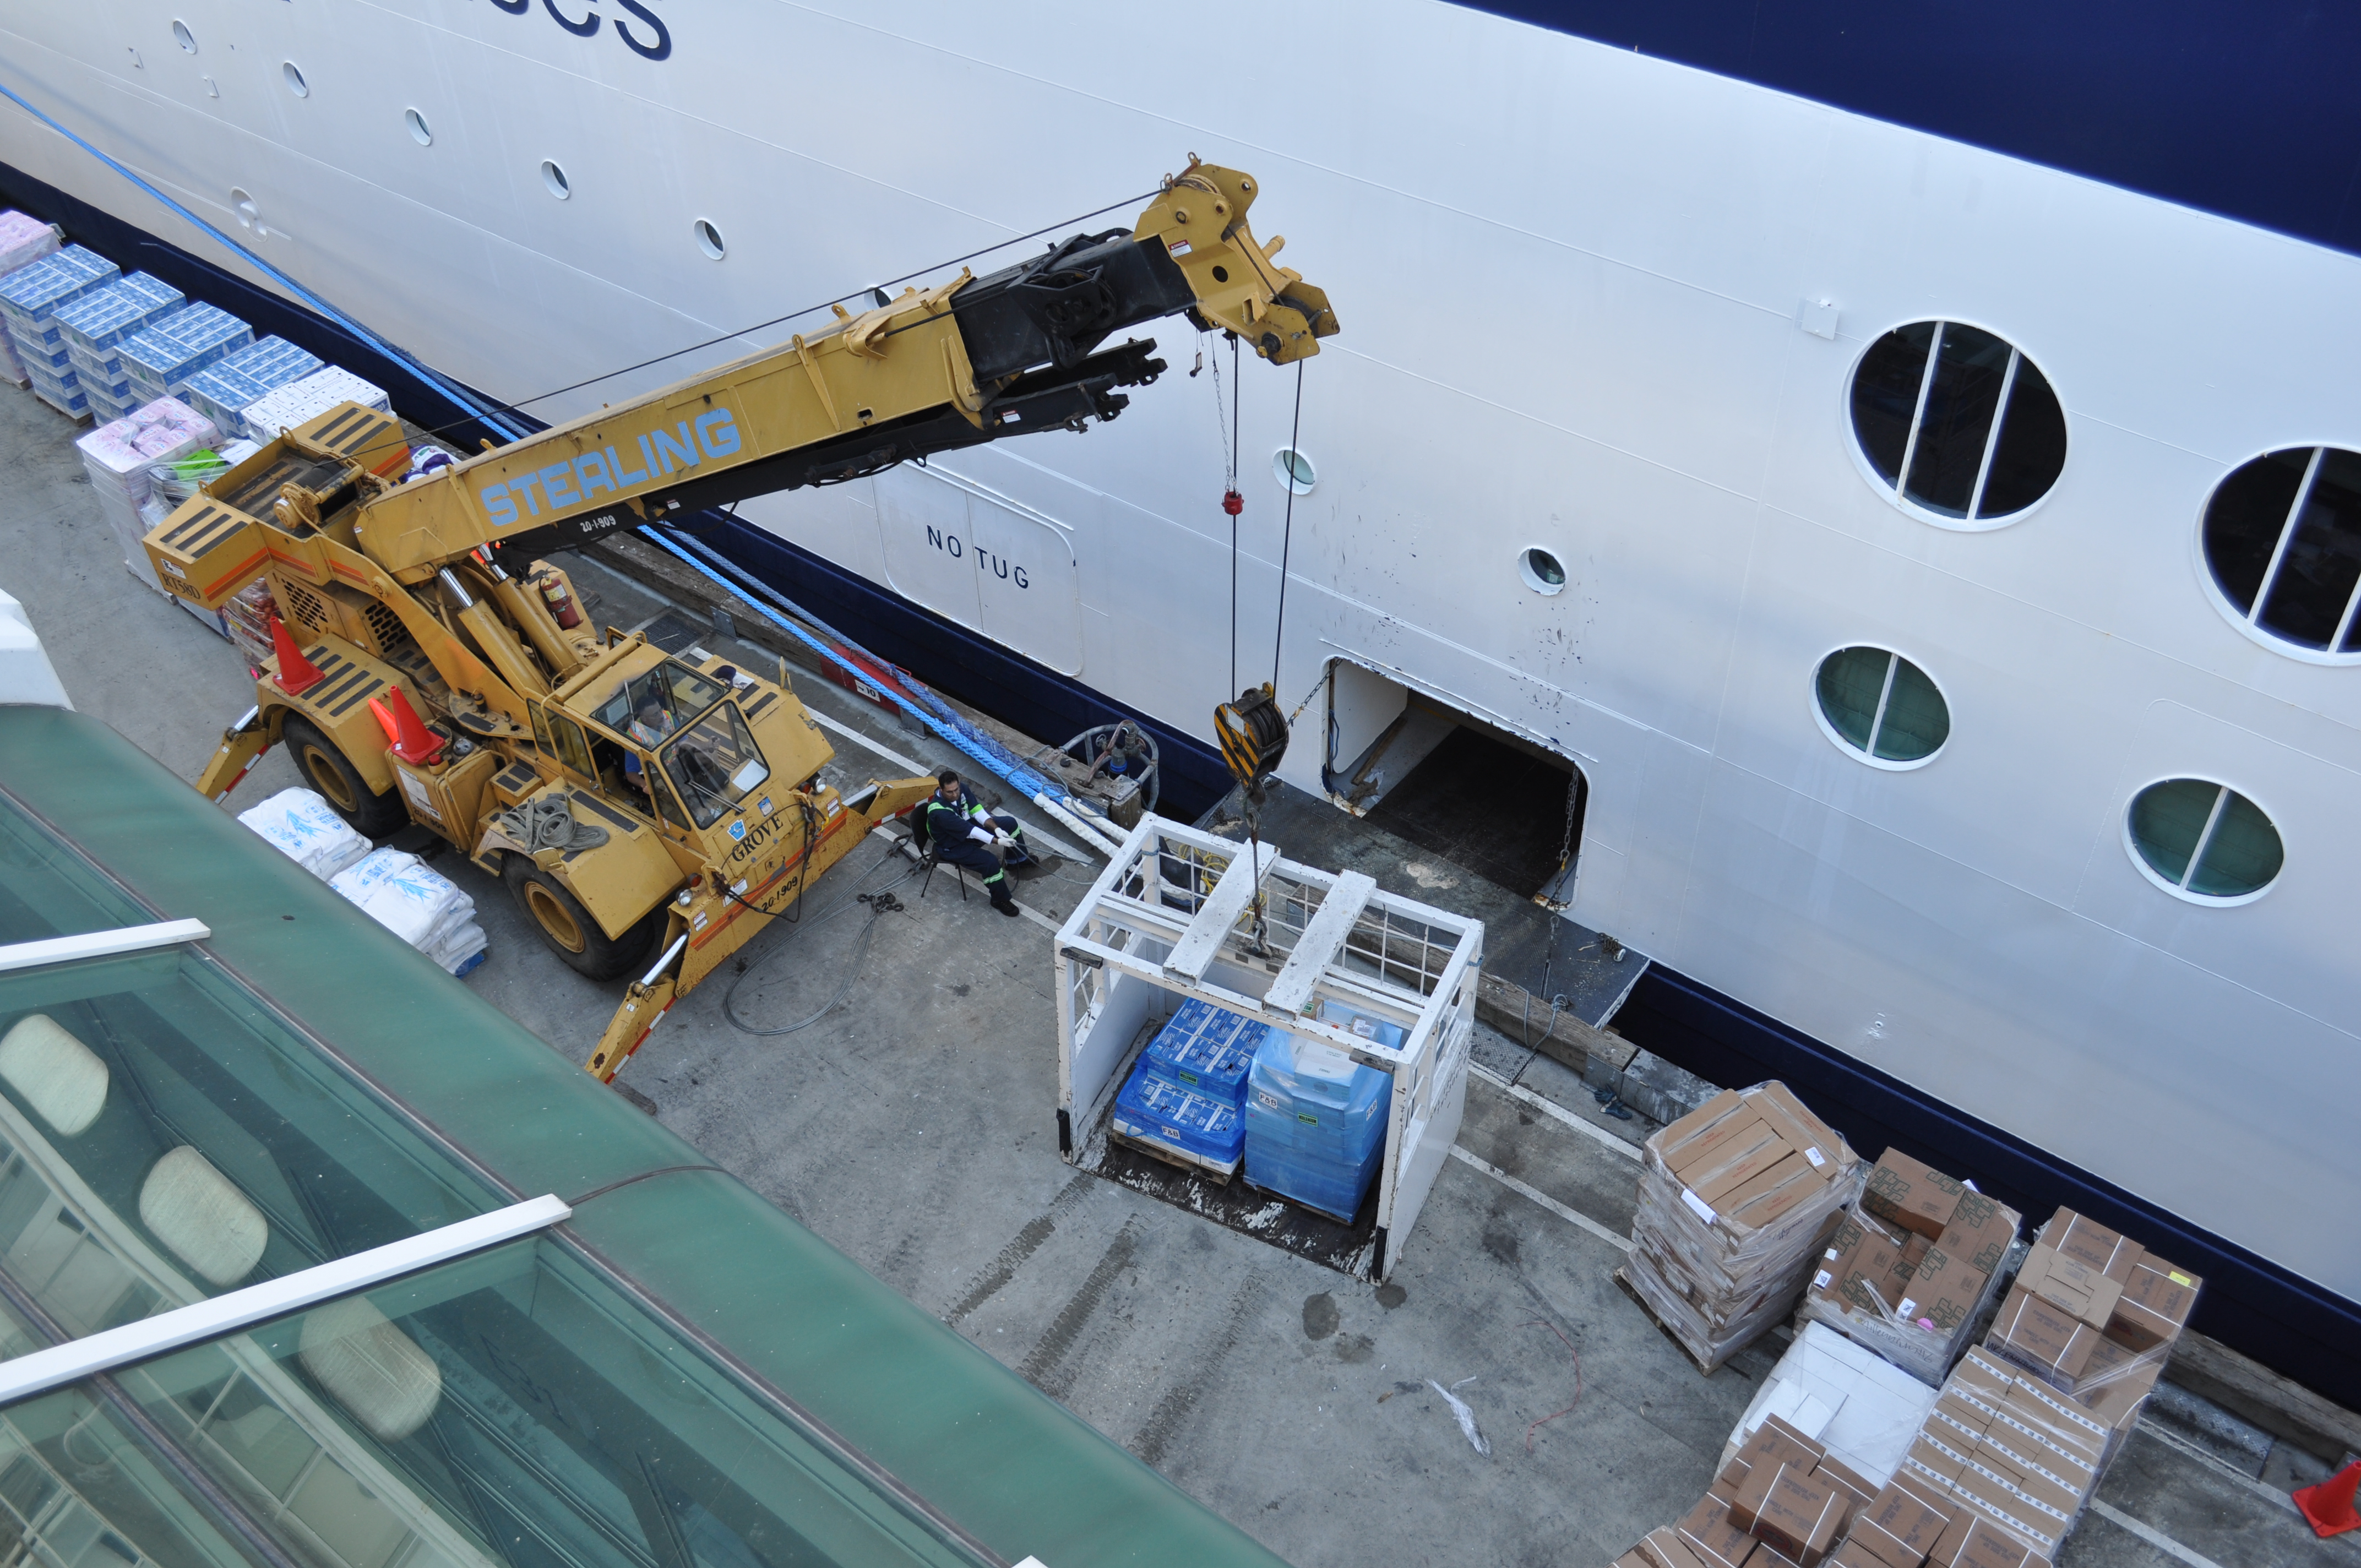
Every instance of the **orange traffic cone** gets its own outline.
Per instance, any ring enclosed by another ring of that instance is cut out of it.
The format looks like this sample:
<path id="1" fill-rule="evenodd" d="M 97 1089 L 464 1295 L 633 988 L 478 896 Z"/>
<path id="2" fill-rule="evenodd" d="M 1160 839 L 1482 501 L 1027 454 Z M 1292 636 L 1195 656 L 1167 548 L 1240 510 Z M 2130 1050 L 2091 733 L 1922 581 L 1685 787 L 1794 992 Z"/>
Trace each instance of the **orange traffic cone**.
<path id="1" fill-rule="evenodd" d="M 2361 1515 L 2356 1515 L 2356 1486 L 2361 1486 L 2361 1460 L 2357 1460 L 2327 1480 L 2292 1494 L 2293 1500 L 2319 1537 L 2331 1537 L 2361 1528 Z"/>
<path id="2" fill-rule="evenodd" d="M 278 666 L 273 683 L 290 696 L 299 696 L 324 679 L 324 674 L 303 655 L 279 617 L 272 615 L 270 623 Z"/>
<path id="3" fill-rule="evenodd" d="M 390 749 L 396 757 L 415 766 L 433 767 L 438 761 L 445 742 L 425 727 L 398 685 L 387 688 L 385 706 L 391 713 L 395 738 Z"/>

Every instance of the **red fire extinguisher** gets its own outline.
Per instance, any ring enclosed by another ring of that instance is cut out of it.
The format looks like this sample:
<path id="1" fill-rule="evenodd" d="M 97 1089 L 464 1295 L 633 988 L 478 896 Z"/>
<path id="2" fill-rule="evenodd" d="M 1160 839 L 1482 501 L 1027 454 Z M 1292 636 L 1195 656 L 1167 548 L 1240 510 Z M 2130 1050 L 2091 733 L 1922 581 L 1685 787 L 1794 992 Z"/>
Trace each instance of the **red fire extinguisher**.
<path id="1" fill-rule="evenodd" d="M 581 625 L 581 616 L 575 604 L 564 576 L 544 565 L 534 574 L 533 582 L 560 629 L 570 630 Z"/>

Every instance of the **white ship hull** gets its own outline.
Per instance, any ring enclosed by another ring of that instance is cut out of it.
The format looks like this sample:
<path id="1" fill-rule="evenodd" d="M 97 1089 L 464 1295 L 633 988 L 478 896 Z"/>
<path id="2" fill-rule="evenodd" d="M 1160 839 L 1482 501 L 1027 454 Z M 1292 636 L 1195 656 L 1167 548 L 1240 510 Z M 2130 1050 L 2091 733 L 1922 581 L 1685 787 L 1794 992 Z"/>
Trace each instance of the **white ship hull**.
<path id="1" fill-rule="evenodd" d="M 8 84 L 442 372 L 519 400 L 1131 197 L 1192 150 L 1265 181 L 1257 221 L 1335 301 L 1345 328 L 1303 376 L 1301 443 L 1319 478 L 1295 503 L 1279 695 L 1311 698 L 1289 776 L 1316 792 L 1328 667 L 1339 660 L 1572 758 L 1589 788 L 1570 913 L 1697 980 L 2345 1297 L 2361 1297 L 2361 1151 L 2348 1106 L 2361 995 L 2348 936 L 2360 869 L 2361 669 L 2289 655 L 2232 624 L 2197 543 L 2206 498 L 2228 471 L 2268 449 L 2360 441 L 2361 261 L 2325 247 L 1724 78 L 1425 0 L 1284 7 L 1218 2 L 1188 18 L 1110 6 L 862 5 L 596 6 L 607 26 L 576 37 L 580 0 L 512 15 L 485 0 L 247 5 L 183 0 L 192 54 L 153 5 L 0 6 Z M 742 517 L 1083 685 L 1195 735 L 1231 686 L 1229 535 L 1215 397 L 1180 323 L 1158 335 L 1175 370 L 1105 429 L 1014 442 L 852 485 L 748 502 Z M 2070 455 L 2055 489 L 2010 526 L 1962 532 L 1908 515 L 1870 482 L 1849 426 L 1846 389 L 1862 349 L 1894 325 L 1934 317 L 1982 323 L 2037 361 L 2067 409 Z M 2265 807 L 2285 839 L 2286 868 L 2253 903 L 2206 908 L 2155 886 L 2125 849 L 2126 804 L 2155 779 L 2220 779 Z M 1852 643 L 1898 650 L 1941 686 L 1953 733 L 1923 769 L 1869 768 L 1823 732 L 1812 688 L 1821 657 Z M 1237 681 L 1269 677 L 1293 374 L 1246 364 Z M 71 144 L 0 104 L 0 160 L 213 260 L 239 264 Z M 553 421 L 695 369 L 691 356 L 530 407 Z M 1554 552 L 1572 580 L 1545 598 L 1517 569 L 1529 545 Z M 1351 758 L 1383 720 L 1345 703 L 1335 755 Z M 669 58 L 635 51 L 656 36 L 632 11 L 664 13 Z M 691 231 L 703 219 L 727 242 L 709 260 Z M 1398 692 L 1347 674 L 1347 697 Z"/>

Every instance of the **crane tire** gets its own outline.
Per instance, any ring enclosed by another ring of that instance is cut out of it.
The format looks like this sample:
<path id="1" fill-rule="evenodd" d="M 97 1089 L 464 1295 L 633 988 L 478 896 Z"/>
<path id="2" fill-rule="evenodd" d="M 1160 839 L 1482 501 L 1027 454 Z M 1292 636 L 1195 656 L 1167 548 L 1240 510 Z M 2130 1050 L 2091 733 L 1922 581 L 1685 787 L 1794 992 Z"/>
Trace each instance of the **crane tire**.
<path id="1" fill-rule="evenodd" d="M 506 856 L 502 879 L 534 928 L 561 961 L 589 980 L 610 981 L 637 970 L 647 959 L 664 923 L 667 909 L 661 904 L 617 938 L 609 938 L 597 921 L 567 889 L 524 854 L 511 852 Z"/>
<path id="2" fill-rule="evenodd" d="M 338 746 L 305 718 L 291 716 L 282 724 L 280 738 L 306 784 L 316 791 L 357 832 L 374 841 L 392 835 L 410 821 L 409 814 L 396 791 L 374 792 Z"/>

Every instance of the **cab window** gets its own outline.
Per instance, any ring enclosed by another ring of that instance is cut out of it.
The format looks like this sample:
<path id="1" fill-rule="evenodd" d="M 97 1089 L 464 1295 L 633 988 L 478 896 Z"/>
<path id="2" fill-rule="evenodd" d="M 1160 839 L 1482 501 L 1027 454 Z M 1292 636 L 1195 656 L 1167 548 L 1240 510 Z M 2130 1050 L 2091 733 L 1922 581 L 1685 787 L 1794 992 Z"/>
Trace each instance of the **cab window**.
<path id="1" fill-rule="evenodd" d="M 664 768 L 698 827 L 708 827 L 769 777 L 768 766 L 736 705 L 724 702 L 684 732 L 660 753 Z"/>
<path id="2" fill-rule="evenodd" d="M 584 781 L 595 784 L 600 778 L 581 726 L 563 713 L 554 713 L 537 702 L 532 709 L 537 737 L 544 750 L 554 754 L 564 767 Z"/>
<path id="3" fill-rule="evenodd" d="M 675 661 L 668 660 L 618 684 L 606 698 L 587 712 L 592 720 L 649 751 L 700 717 L 729 693 L 729 686 L 698 674 Z"/>

